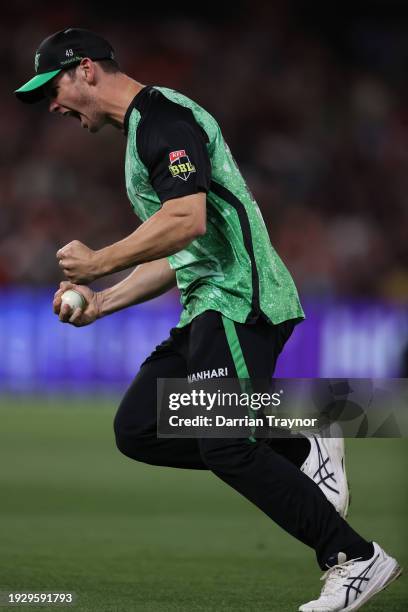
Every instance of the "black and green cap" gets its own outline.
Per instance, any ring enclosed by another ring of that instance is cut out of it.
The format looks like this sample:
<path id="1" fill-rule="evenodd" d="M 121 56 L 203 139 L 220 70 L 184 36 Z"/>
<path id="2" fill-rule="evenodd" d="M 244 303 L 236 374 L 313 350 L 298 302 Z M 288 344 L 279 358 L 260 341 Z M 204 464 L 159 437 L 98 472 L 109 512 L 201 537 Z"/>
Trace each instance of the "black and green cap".
<path id="1" fill-rule="evenodd" d="M 37 102 L 45 97 L 42 87 L 61 71 L 71 67 L 86 57 L 94 60 L 115 59 L 113 47 L 104 38 L 86 29 L 70 27 L 53 34 L 42 41 L 35 54 L 35 69 L 36 75 L 14 92 L 18 99 L 24 102 L 31 103 Z"/>

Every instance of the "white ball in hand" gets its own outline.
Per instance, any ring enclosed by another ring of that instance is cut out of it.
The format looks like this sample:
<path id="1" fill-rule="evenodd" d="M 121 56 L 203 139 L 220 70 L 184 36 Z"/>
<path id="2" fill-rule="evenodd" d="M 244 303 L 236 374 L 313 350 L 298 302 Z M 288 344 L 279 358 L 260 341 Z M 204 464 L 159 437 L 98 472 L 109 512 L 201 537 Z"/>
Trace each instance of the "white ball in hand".
<path id="1" fill-rule="evenodd" d="M 86 301 L 82 294 L 77 291 L 73 290 L 67 290 L 62 294 L 61 299 L 62 306 L 68 304 L 73 312 L 77 308 L 84 309 L 86 305 Z"/>

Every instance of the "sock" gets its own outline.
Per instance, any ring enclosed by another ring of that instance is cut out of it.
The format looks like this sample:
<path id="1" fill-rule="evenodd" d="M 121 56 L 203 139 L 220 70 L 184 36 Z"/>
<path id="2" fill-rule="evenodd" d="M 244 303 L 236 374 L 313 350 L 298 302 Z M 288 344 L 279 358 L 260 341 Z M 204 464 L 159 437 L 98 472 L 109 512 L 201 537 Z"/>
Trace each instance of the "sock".
<path id="1" fill-rule="evenodd" d="M 346 555 L 348 560 L 360 558 L 358 559 L 362 560 L 367 560 L 371 558 L 374 554 L 374 548 L 372 542 L 364 542 L 345 548 L 344 552 Z"/>
<path id="2" fill-rule="evenodd" d="M 374 548 L 372 542 L 363 542 L 363 544 L 359 543 L 346 548 L 342 551 L 330 556 L 326 562 L 326 567 L 332 567 L 335 565 L 344 563 L 349 560 L 353 559 L 364 560 L 369 560 L 374 554 Z"/>

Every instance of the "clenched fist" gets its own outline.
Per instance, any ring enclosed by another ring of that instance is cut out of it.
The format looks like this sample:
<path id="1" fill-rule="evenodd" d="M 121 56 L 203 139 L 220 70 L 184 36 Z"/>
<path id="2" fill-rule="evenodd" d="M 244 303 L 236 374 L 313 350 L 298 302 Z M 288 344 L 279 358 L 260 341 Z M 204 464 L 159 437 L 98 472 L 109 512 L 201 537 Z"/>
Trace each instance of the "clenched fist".
<path id="1" fill-rule="evenodd" d="M 73 283 L 89 283 L 96 279 L 99 275 L 97 257 L 97 252 L 91 249 L 78 240 L 74 240 L 58 250 L 56 256 L 59 264 L 66 278 Z"/>

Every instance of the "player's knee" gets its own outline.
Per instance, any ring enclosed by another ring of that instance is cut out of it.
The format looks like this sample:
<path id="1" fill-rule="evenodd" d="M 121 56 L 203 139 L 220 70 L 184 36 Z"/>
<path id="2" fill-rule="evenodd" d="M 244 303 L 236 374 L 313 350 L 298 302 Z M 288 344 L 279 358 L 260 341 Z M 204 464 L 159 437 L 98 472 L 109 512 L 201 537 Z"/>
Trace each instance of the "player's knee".
<path id="1" fill-rule="evenodd" d="M 116 445 L 119 451 L 124 455 L 136 461 L 147 463 L 151 463 L 151 458 L 146 446 L 140 438 L 133 436 L 126 435 L 122 432 L 115 430 L 115 435 Z"/>
<path id="2" fill-rule="evenodd" d="M 115 418 L 113 424 L 116 446 L 121 453 L 126 456 L 137 461 L 147 462 L 145 446 L 142 439 L 135 431 L 131 431 L 118 412 Z"/>
<path id="3" fill-rule="evenodd" d="M 143 449 L 134 444 L 134 441 L 129 441 L 122 437 L 116 437 L 116 445 L 119 451 L 125 456 L 139 462 L 148 463 L 147 459 L 143 450 Z"/>

